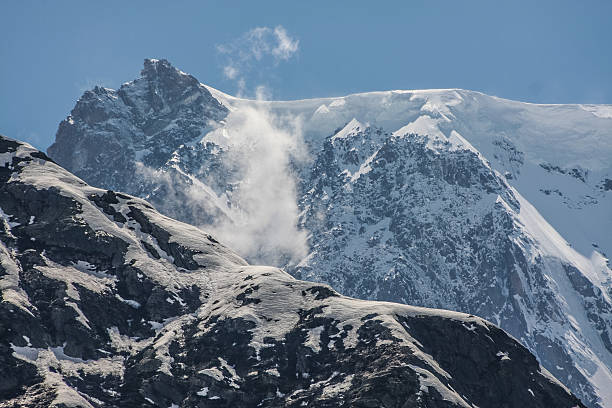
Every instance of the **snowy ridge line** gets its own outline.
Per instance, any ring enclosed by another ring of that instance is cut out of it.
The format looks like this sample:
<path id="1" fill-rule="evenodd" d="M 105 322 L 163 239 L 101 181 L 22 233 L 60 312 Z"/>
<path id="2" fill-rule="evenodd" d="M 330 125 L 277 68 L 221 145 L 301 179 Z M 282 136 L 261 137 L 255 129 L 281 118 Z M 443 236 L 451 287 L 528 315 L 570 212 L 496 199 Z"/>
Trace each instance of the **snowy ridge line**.
<path id="1" fill-rule="evenodd" d="M 383 96 L 391 93 L 402 94 L 429 94 L 446 93 L 454 91 L 463 92 L 467 92 L 479 95 L 493 98 L 504 101 L 536 106 L 553 107 L 562 107 L 566 106 L 573 107 L 602 107 L 612 109 L 612 104 L 583 104 L 573 103 L 568 104 L 534 103 L 526 101 L 519 101 L 487 94 L 483 92 L 459 88 L 443 88 L 421 89 L 401 89 L 361 92 L 352 93 L 347 95 L 285 100 L 261 100 L 239 97 L 231 95 L 201 82 L 201 85 L 207 88 L 215 98 L 224 102 L 235 101 L 280 104 L 285 104 L 309 102 L 326 102 L 340 100 L 345 98 L 369 96 Z"/>

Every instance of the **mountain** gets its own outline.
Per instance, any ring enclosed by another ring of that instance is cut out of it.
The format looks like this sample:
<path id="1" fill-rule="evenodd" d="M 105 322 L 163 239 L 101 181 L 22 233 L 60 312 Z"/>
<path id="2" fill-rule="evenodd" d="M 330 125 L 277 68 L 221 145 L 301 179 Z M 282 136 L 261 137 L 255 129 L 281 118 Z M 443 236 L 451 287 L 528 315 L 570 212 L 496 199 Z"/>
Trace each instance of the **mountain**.
<path id="1" fill-rule="evenodd" d="M 529 351 L 499 328 L 477 317 L 454 312 L 347 298 L 325 285 L 296 280 L 276 267 L 252 266 L 202 230 L 162 216 L 145 201 L 120 193 L 91 187 L 27 144 L 0 136 L 0 290 L 0 407 L 202 406 L 261 407 L 285 406 L 440 407 L 502 406 L 575 407 L 585 406 L 548 372 Z"/>
<path id="2" fill-rule="evenodd" d="M 97 88 L 83 95 L 69 117 L 61 123 L 48 155 L 92 185 L 121 190 L 148 200 L 162 213 L 212 231 L 250 261 L 273 263 L 299 278 L 327 283 L 344 295 L 467 312 L 492 321 L 521 341 L 548 369 L 591 407 L 612 405 L 612 273 L 608 256 L 612 247 L 612 105 L 537 105 L 512 101 L 464 90 L 387 91 L 298 101 L 262 101 L 236 98 L 204 85 L 162 60 L 147 60 L 140 78 L 122 85 L 118 91 Z"/>

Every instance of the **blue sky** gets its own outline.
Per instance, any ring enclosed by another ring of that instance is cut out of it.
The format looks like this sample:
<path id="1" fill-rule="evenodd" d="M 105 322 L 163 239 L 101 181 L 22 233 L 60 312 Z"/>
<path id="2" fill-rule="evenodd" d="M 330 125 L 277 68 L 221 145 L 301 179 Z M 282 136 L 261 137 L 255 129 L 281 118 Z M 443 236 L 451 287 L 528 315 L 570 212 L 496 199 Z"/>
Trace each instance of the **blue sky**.
<path id="1" fill-rule="evenodd" d="M 66 117 L 83 91 L 97 84 L 114 88 L 137 76 L 146 57 L 164 58 L 205 83 L 232 94 L 239 92 L 237 77 L 230 79 L 223 73 L 229 56 L 218 51 L 220 46 L 230 47 L 236 53 L 246 33 L 257 27 L 268 27 L 267 36 L 274 41 L 274 27 L 281 26 L 297 47 L 285 59 L 270 54 L 260 60 L 243 61 L 241 76 L 245 81 L 244 94 L 254 94 L 255 85 L 265 85 L 272 99 L 287 99 L 329 96 L 376 90 L 436 88 L 464 88 L 512 99 L 542 103 L 612 103 L 612 1 L 459 1 L 335 2 L 323 1 L 297 2 L 283 1 L 205 2 L 109 1 L 101 2 L 67 1 L 5 1 L 0 4 L 0 133 L 29 142 L 42 149 L 52 143 L 59 122 Z"/>

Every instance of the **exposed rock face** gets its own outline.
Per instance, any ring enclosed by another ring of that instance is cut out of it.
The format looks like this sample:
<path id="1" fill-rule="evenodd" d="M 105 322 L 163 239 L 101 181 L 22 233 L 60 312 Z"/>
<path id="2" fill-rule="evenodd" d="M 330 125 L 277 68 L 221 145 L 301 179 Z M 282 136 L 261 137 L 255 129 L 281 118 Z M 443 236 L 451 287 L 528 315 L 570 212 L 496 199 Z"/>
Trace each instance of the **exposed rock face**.
<path id="1" fill-rule="evenodd" d="M 276 268 L 251 266 L 203 231 L 160 215 L 147 203 L 131 196 L 90 187 L 27 145 L 0 136 L 0 245 L 0 377 L 0 407 L 200 406 L 263 407 L 289 406 L 438 407 L 500 406 L 507 407 L 571 407 L 584 406 L 547 372 L 525 348 L 497 327 L 475 316 L 388 303 L 362 301 L 344 297 L 325 285 L 298 281 Z"/>
<path id="2" fill-rule="evenodd" d="M 240 100 L 186 79 L 191 77 L 175 69 L 168 82 L 145 73 L 150 65 L 173 69 L 166 62 L 147 61 L 141 78 L 122 86 L 135 105 L 153 105 L 151 95 L 129 90 L 142 88 L 145 83 L 161 83 L 166 93 L 202 92 L 203 116 L 183 120 L 183 130 L 200 128 L 200 132 L 176 130 L 174 144 L 153 133 L 144 139 L 131 115 L 131 104 L 90 94 L 105 113 L 89 126 L 90 117 L 75 110 L 63 124 L 72 121 L 84 140 L 114 140 L 116 134 L 126 135 L 120 142 L 128 151 L 136 140 L 147 139 L 147 148 L 127 160 L 132 168 L 109 173 L 106 155 L 88 144 L 81 151 L 68 142 L 66 125 L 60 125 L 56 142 L 49 150 L 52 157 L 92 185 L 122 190 L 150 201 L 162 213 L 196 225 L 208 225 L 225 217 L 241 204 L 234 199 L 245 176 L 230 147 L 221 144 L 217 135 L 229 129 L 226 115 L 246 108 L 302 118 L 305 142 L 310 150 L 311 161 L 296 164 L 300 217 L 296 222 L 309 233 L 309 254 L 299 262 L 280 265 L 298 278 L 328 283 L 344 295 L 462 311 L 487 318 L 517 338 L 551 371 L 591 407 L 612 405 L 612 273 L 606 253 L 612 252 L 612 190 L 607 188 L 612 177 L 611 157 L 612 107 L 581 105 L 546 106 L 518 103 L 463 90 L 381 92 L 303 101 L 271 102 Z M 142 109 L 144 121 L 171 120 L 172 114 Z M 177 99 L 165 99 L 168 112 L 181 112 L 185 105 Z M 88 152 L 86 168 L 74 165 Z"/>
<path id="3" fill-rule="evenodd" d="M 298 278 L 329 283 L 340 292 L 361 298 L 385 300 L 465 311 L 491 319 L 516 337 L 556 370 L 567 383 L 594 396 L 597 388 L 590 388 L 581 368 L 594 363 L 586 349 L 595 347 L 604 371 L 612 351 L 612 307 L 607 293 L 587 278 L 566 259 L 553 257 L 543 251 L 530 227 L 530 221 L 525 214 L 530 205 L 475 151 L 468 149 L 452 149 L 449 142 L 411 133 L 386 135 L 383 130 L 352 123 L 336 135 L 328 138 L 313 167 L 309 183 L 310 189 L 302 198 L 302 224 L 311 234 L 311 253 L 309 258 L 289 270 Z M 569 335 L 574 339 L 568 344 L 565 340 Z"/>
<path id="4" fill-rule="evenodd" d="M 142 194 L 151 193 L 156 186 L 151 186 L 148 178 L 135 176 L 149 169 L 157 169 L 171 159 L 174 152 L 194 140 L 199 140 L 206 132 L 210 123 L 222 120 L 227 115 L 227 108 L 223 106 L 192 76 L 175 69 L 165 60 L 146 59 L 140 78 L 125 84 L 118 90 L 98 87 L 84 93 L 68 118 L 60 123 L 57 140 L 47 151 L 58 162 L 85 180 L 95 180 L 95 185 Z M 179 185 L 175 191 L 181 193 L 187 188 Z M 177 183 L 189 183 L 178 175 Z M 161 199 L 158 204 L 162 204 L 167 200 Z"/>

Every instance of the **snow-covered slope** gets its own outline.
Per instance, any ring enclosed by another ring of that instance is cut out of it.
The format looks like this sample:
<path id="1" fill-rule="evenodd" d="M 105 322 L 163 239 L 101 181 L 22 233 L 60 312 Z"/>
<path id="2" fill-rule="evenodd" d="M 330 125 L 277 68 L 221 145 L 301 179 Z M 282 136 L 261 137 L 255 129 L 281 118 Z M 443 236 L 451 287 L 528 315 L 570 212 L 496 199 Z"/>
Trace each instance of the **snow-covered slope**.
<path id="1" fill-rule="evenodd" d="M 400 301 L 406 303 L 468 311 L 496 322 L 526 344 L 567 383 L 578 388 L 591 381 L 594 388 L 586 392 L 607 398 L 610 383 L 612 319 L 609 270 L 601 256 L 589 260 L 573 250 L 530 204 L 473 149 L 454 145 L 457 139 L 435 139 L 401 130 L 390 136 L 379 129 L 364 128 L 353 122 L 354 129 L 337 132 L 350 137 L 328 139 L 312 170 L 310 189 L 302 199 L 302 223 L 311 234 L 311 254 L 291 270 L 300 278 L 327 282 L 343 293 L 358 297 Z M 383 139 L 377 147 L 371 143 Z"/>
<path id="2" fill-rule="evenodd" d="M 606 233 L 612 229 L 612 195 L 605 192 L 612 191 L 612 105 L 542 105 L 519 102 L 490 96 L 477 92 L 457 89 L 373 92 L 342 97 L 291 101 L 257 101 L 235 98 L 207 86 L 213 96 L 232 111 L 249 106 L 258 106 L 280 115 L 289 114 L 303 118 L 305 140 L 319 148 L 325 138 L 355 119 L 365 124 L 382 128 L 390 133 L 400 130 L 427 135 L 433 132 L 452 139 L 453 132 L 483 155 L 495 169 L 510 179 L 513 186 L 520 190 L 527 199 L 534 204 L 564 237 L 582 253 L 588 256 L 594 251 L 612 254 L 612 234 Z M 580 221 L 572 222 L 578 216 Z"/>
<path id="3" fill-rule="evenodd" d="M 357 406 L 414 407 L 466 407 L 483 406 L 582 407 L 582 403 L 538 363 L 530 352 L 499 328 L 475 316 L 390 303 L 357 300 L 342 296 L 325 285 L 297 280 L 275 267 L 251 266 L 203 231 L 160 215 L 145 200 L 89 186 L 28 145 L 0 136 L 0 292 L 0 407 L 93 407 L 116 406 L 200 407 Z"/>
<path id="4" fill-rule="evenodd" d="M 511 101 L 463 90 L 388 91 L 299 101 L 255 101 L 236 98 L 200 84 L 165 61 L 147 60 L 141 79 L 124 84 L 119 91 L 105 90 L 116 97 L 110 105 L 107 97 L 87 92 L 61 126 L 49 154 L 92 185 L 124 190 L 150 200 L 160 211 L 196 225 L 205 225 L 219 232 L 225 241 L 234 243 L 250 259 L 272 259 L 298 277 L 329 283 L 345 295 L 457 310 L 482 316 L 506 329 L 536 354 L 543 364 L 591 406 L 612 405 L 612 274 L 608 258 L 612 245 L 612 105 L 537 105 Z M 141 133 L 149 134 L 147 145 L 121 158 L 137 171 L 122 172 L 112 159 L 97 150 L 108 139 L 123 135 L 119 143 L 127 146 L 142 138 Z M 175 134 L 170 150 L 165 139 L 146 132 L 144 123 L 170 124 L 173 115 L 166 112 L 209 112 L 194 122 L 182 113 L 177 123 L 194 131 Z M 239 239 L 267 242 L 270 236 L 279 236 L 271 243 L 302 242 L 304 231 L 309 237 L 303 245 L 278 247 L 278 256 L 269 257 L 270 244 L 243 248 Z M 256 229 L 241 223 L 244 214 L 265 224 Z M 288 180 L 275 177 L 280 171 L 294 176 L 294 183 L 278 194 Z M 140 106 L 154 106 L 154 95 L 161 95 L 165 112 Z M 85 107 L 106 113 L 94 120 L 82 113 Z M 273 214 L 293 214 L 287 195 L 295 202 L 295 219 L 284 219 Z M 135 109 L 122 95 L 143 95 Z M 167 99 L 164 95 L 190 95 L 195 88 L 201 97 Z M 84 168 L 73 165 L 82 157 L 88 157 Z M 300 226 L 292 237 L 287 222 Z M 260 166 L 266 171 L 254 178 L 252 170 Z M 132 119 L 136 112 L 143 112 L 140 122 Z M 268 166 L 282 159 L 289 165 Z M 117 184 L 117 172 L 128 182 Z M 155 93 L 132 90 L 155 89 Z"/>

